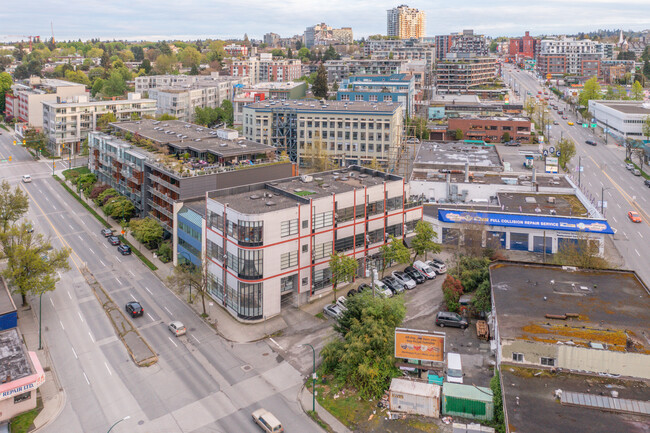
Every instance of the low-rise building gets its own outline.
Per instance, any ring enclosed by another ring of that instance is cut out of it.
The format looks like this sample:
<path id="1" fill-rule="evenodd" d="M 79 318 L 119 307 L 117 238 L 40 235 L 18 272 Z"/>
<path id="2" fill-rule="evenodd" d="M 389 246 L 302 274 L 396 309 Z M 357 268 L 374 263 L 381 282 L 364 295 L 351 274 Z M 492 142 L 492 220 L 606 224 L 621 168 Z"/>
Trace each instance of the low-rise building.
<path id="1" fill-rule="evenodd" d="M 234 125 L 239 127 L 243 122 L 243 107 L 254 102 L 274 100 L 301 99 L 306 96 L 307 83 L 303 81 L 298 82 L 262 82 L 252 85 L 237 88 L 236 93 L 233 99 Z"/>
<path id="2" fill-rule="evenodd" d="M 97 130 L 97 120 L 105 114 L 110 113 L 114 115 L 117 121 L 123 121 L 155 115 L 156 109 L 156 101 L 152 99 L 142 99 L 140 93 L 129 93 L 127 99 L 121 100 L 92 101 L 86 96 L 69 97 L 65 98 L 59 97 L 53 101 L 46 101 L 42 103 L 43 131 L 48 140 L 47 147 L 50 154 L 60 156 L 65 153 L 76 154 L 81 151 L 81 144 L 87 137 L 89 132 Z"/>
<path id="3" fill-rule="evenodd" d="M 247 59 L 235 60 L 230 61 L 229 67 L 231 76 L 236 77 L 249 77 L 251 85 L 261 82 L 276 81 L 297 81 L 302 75 L 302 64 L 300 60 L 292 59 L 274 59 L 271 53 L 262 53 L 257 57 L 251 57 Z"/>
<path id="4" fill-rule="evenodd" d="M 496 66 L 496 58 L 492 57 L 478 57 L 471 54 L 451 53 L 446 56 L 444 61 L 439 62 L 436 66 L 436 90 L 440 93 L 466 93 L 473 89 L 485 86 L 490 85 L 496 76 L 497 71 Z"/>
<path id="5" fill-rule="evenodd" d="M 315 146 L 319 147 L 331 158 L 342 166 L 366 163 L 376 160 L 381 163 L 387 163 L 396 157 L 402 143 L 403 109 L 402 105 L 396 102 L 360 102 L 300 100 L 257 102 L 243 107 L 243 132 L 246 138 L 273 146 L 280 152 L 286 152 L 292 161 L 297 162 Z"/>
<path id="6" fill-rule="evenodd" d="M 237 57 L 247 57 L 249 53 L 249 49 L 246 45 L 234 44 L 231 44 L 224 46 L 224 49 L 229 55 Z"/>
<path id="7" fill-rule="evenodd" d="M 472 94 L 452 95 L 438 95 L 432 100 L 428 109 L 428 120 L 438 120 L 446 118 L 473 116 L 520 116 L 523 112 L 523 105 L 510 103 L 507 104 L 503 101 L 484 101 L 477 95 Z"/>
<path id="8" fill-rule="evenodd" d="M 523 143 L 528 143 L 531 138 L 531 131 L 535 128 L 529 119 L 521 117 L 484 117 L 473 116 L 469 117 L 454 117 L 448 119 L 447 139 L 455 139 L 456 130 L 462 130 L 464 139 L 473 140 L 482 140 L 488 142 L 496 143 L 504 141 L 514 140 Z M 508 134 L 509 138 L 504 134 Z"/>
<path id="9" fill-rule="evenodd" d="M 328 172 L 214 191 L 207 194 L 207 228 L 205 234 L 207 245 L 208 293 L 235 317 L 245 321 L 260 321 L 280 314 L 285 307 L 303 304 L 328 292 L 331 287 L 329 261 L 331 253 L 342 253 L 359 261 L 358 275 L 364 275 L 369 265 L 380 259 L 379 249 L 391 235 L 400 239 L 413 230 L 422 213 L 422 206 L 408 201 L 409 193 L 408 184 L 400 177 L 355 166 L 336 172 Z"/>
<path id="10" fill-rule="evenodd" d="M 337 101 L 394 102 L 399 102 L 405 107 L 404 115 L 408 117 L 414 114 L 415 78 L 406 74 L 402 73 L 401 74 L 383 75 L 362 75 L 352 76 L 342 81 L 336 95 Z"/>
<path id="11" fill-rule="evenodd" d="M 643 140 L 643 126 L 647 117 L 650 116 L 650 104 L 639 101 L 607 100 L 589 100 L 589 111 L 596 120 L 598 126 L 604 129 L 606 133 L 620 139 L 630 138 L 639 140 Z"/>

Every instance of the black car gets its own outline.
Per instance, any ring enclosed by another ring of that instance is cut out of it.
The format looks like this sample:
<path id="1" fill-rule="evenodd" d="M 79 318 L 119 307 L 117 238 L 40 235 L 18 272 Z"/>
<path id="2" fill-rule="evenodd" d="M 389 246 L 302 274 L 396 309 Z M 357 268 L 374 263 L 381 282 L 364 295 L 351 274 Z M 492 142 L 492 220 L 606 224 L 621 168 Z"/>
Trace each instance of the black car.
<path id="1" fill-rule="evenodd" d="M 590 140 L 586 140 L 585 143 L 592 146 L 596 146 L 598 144 L 594 141 Z"/>
<path id="2" fill-rule="evenodd" d="M 464 329 L 468 328 L 468 321 L 457 313 L 449 312 L 443 312 L 441 311 L 436 314 L 435 324 L 442 327 L 448 326 L 457 327 Z"/>
<path id="3" fill-rule="evenodd" d="M 116 236 L 110 236 L 107 238 L 110 243 L 115 246 L 120 245 L 120 241 L 118 237 Z"/>
<path id="4" fill-rule="evenodd" d="M 372 291 L 372 289 L 370 285 L 363 283 L 357 289 L 357 293 L 360 294 L 366 291 Z"/>
<path id="5" fill-rule="evenodd" d="M 127 245 L 121 244 L 123 245 L 119 245 L 117 249 L 122 255 L 130 255 L 131 253 L 131 248 Z"/>
<path id="6" fill-rule="evenodd" d="M 106 228 L 105 228 L 101 230 L 101 234 L 105 237 L 108 237 L 113 236 L 113 230 Z"/>
<path id="7" fill-rule="evenodd" d="M 644 179 L 644 184 L 649 187 L 650 187 L 650 179 L 646 179 L 645 181 Z"/>
<path id="8" fill-rule="evenodd" d="M 349 291 L 348 292 L 346 296 L 349 297 L 355 296 L 355 295 L 359 293 L 357 289 L 354 288 Z"/>
<path id="9" fill-rule="evenodd" d="M 136 317 L 141 316 L 144 314 L 144 310 L 142 306 L 138 302 L 134 301 L 130 302 L 128 302 L 125 307 L 126 312 L 132 317 Z"/>
<path id="10" fill-rule="evenodd" d="M 404 269 L 404 273 L 405 273 L 414 280 L 415 280 L 417 284 L 421 284 L 425 282 L 425 277 L 417 270 L 414 267 L 410 266 Z"/>
<path id="11" fill-rule="evenodd" d="M 403 292 L 405 288 L 404 289 L 404 285 L 391 276 L 387 276 L 380 280 L 395 294 L 398 294 Z"/>

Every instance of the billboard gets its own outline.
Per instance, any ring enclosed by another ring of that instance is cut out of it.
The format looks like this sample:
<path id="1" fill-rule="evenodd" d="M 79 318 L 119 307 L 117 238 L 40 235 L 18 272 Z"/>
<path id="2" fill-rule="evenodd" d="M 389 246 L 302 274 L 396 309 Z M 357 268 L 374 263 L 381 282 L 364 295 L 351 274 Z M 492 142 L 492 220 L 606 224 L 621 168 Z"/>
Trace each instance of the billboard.
<path id="1" fill-rule="evenodd" d="M 414 359 L 423 361 L 444 362 L 445 337 L 444 333 L 396 328 L 395 333 L 395 358 Z"/>
<path id="2" fill-rule="evenodd" d="M 457 210 L 452 210 L 438 209 L 438 219 L 443 222 L 454 223 L 463 223 L 482 224 L 495 226 L 516 227 L 565 231 L 610 234 L 614 234 L 614 232 L 606 220 L 571 217 L 565 217 L 519 214 L 476 212 Z"/>

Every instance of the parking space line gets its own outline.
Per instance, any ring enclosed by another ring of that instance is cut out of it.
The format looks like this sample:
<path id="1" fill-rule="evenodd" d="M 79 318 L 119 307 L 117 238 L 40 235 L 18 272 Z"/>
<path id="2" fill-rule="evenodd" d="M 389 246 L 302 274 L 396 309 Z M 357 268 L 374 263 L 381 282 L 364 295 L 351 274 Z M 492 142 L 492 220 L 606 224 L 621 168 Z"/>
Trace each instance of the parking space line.
<path id="1" fill-rule="evenodd" d="M 106 266 L 102 260 L 99 260 L 99 262 L 100 262 L 102 266 Z"/>
<path id="2" fill-rule="evenodd" d="M 635 253 L 640 257 L 641 256 L 637 249 L 634 249 Z"/>
<path id="3" fill-rule="evenodd" d="M 138 301 L 137 300 L 133 295 L 134 294 L 130 294 L 130 295 L 134 301 Z"/>
<path id="4" fill-rule="evenodd" d="M 127 271 L 134 277 L 135 277 L 135 275 L 131 270 Z"/>
<path id="5" fill-rule="evenodd" d="M 108 249 L 108 246 L 105 244 L 101 244 L 107 249 Z"/>
<path id="6" fill-rule="evenodd" d="M 65 330 L 64 326 L 61 320 L 60 323 L 60 324 L 63 330 Z"/>
<path id="7" fill-rule="evenodd" d="M 153 294 L 149 289 L 149 288 L 145 286 L 145 288 L 144 286 L 145 290 L 153 296 Z"/>
<path id="8" fill-rule="evenodd" d="M 169 339 L 172 343 L 173 345 L 177 347 L 177 344 L 170 338 L 172 337 L 168 337 Z"/>
<path id="9" fill-rule="evenodd" d="M 72 297 L 69 291 L 67 291 L 67 293 L 70 299 L 72 299 Z"/>
<path id="10" fill-rule="evenodd" d="M 190 336 L 195 339 L 197 342 L 198 343 L 200 344 L 200 341 L 193 335 Z"/>
<path id="11" fill-rule="evenodd" d="M 615 217 L 613 215 L 612 218 L 613 219 L 616 224 L 617 222 L 617 221 Z"/>
<path id="12" fill-rule="evenodd" d="M 638 235 L 643 239 L 643 235 L 639 232 L 638 231 Z"/>
<path id="13" fill-rule="evenodd" d="M 147 312 L 148 317 L 153 321 L 155 321 L 155 319 L 148 313 Z"/>
<path id="14" fill-rule="evenodd" d="M 51 297 L 50 300 L 50 301 L 53 307 L 55 307 L 53 301 Z"/>
<path id="15" fill-rule="evenodd" d="M 74 231 L 74 227 L 70 224 L 68 224 L 72 231 L 73 229 Z"/>
<path id="16" fill-rule="evenodd" d="M 89 249 L 91 252 L 92 253 L 96 255 L 96 254 L 92 248 L 89 248 Z"/>
<path id="17" fill-rule="evenodd" d="M 90 337 L 92 342 L 95 343 L 95 341 L 90 331 L 88 333 Z"/>
<path id="18" fill-rule="evenodd" d="M 116 279 L 118 283 L 118 284 L 122 285 L 122 282 L 121 281 L 117 276 Z"/>
<path id="19" fill-rule="evenodd" d="M 284 350 L 282 346 L 277 343 L 273 338 L 269 338 L 269 340 L 275 344 L 276 346 L 282 350 Z"/>
<path id="20" fill-rule="evenodd" d="M 119 261 L 118 262 L 122 263 L 120 262 L 122 262 L 120 258 L 116 256 L 115 258 Z"/>
<path id="21" fill-rule="evenodd" d="M 78 235 L 78 238 L 82 241 L 83 241 L 83 237 L 82 239 L 81 235 Z"/>

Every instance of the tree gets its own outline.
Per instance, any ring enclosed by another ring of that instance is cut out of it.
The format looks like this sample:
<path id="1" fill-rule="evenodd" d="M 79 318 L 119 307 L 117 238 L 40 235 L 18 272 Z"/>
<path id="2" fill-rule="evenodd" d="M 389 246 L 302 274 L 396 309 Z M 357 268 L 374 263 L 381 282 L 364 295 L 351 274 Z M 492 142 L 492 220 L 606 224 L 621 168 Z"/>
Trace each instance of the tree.
<path id="1" fill-rule="evenodd" d="M 11 186 L 7 180 L 3 180 L 0 186 L 0 223 L 2 232 L 7 232 L 9 226 L 26 214 L 29 206 L 28 195 L 17 185 L 12 192 Z"/>
<path id="2" fill-rule="evenodd" d="M 91 92 L 92 96 L 95 96 L 101 92 L 104 86 L 105 82 L 102 78 L 96 78 L 91 88 Z"/>
<path id="3" fill-rule="evenodd" d="M 211 127 L 221 122 L 225 117 L 222 108 L 219 107 L 215 108 L 207 107 L 203 108 L 199 107 L 195 107 L 194 122 L 202 126 Z M 231 106 L 232 109 L 232 103 Z"/>
<path id="4" fill-rule="evenodd" d="M 144 70 L 145 74 L 150 74 L 152 70 L 152 66 L 150 60 L 148 59 L 143 59 L 141 64 L 139 68 Z"/>
<path id="5" fill-rule="evenodd" d="M 100 48 L 92 48 L 86 53 L 86 57 L 89 58 L 100 58 L 103 56 L 104 52 L 105 51 Z"/>
<path id="6" fill-rule="evenodd" d="M 566 266 L 572 266 L 589 269 L 610 269 L 611 267 L 607 260 L 598 255 L 598 246 L 597 241 L 589 239 L 586 235 L 581 235 L 573 242 L 564 242 L 554 257 L 555 264 Z"/>
<path id="7" fill-rule="evenodd" d="M 585 82 L 583 89 L 579 95 L 579 104 L 587 108 L 589 100 L 597 99 L 601 97 L 601 88 L 597 80 L 597 77 L 594 76 Z"/>
<path id="8" fill-rule="evenodd" d="M 643 146 L 633 147 L 631 154 L 630 160 L 636 159 L 637 163 L 637 165 L 639 168 L 641 172 L 643 172 L 645 157 L 646 157 L 645 152 L 645 150 Z"/>
<path id="9" fill-rule="evenodd" d="M 82 71 L 72 71 L 70 70 L 65 72 L 65 80 L 73 82 L 83 84 L 86 86 L 90 86 L 91 84 L 90 80 L 86 74 Z"/>
<path id="10" fill-rule="evenodd" d="M 155 68 L 156 73 L 161 74 L 168 74 L 173 72 L 176 61 L 171 55 L 166 55 L 164 54 L 157 57 L 155 61 Z"/>
<path id="11" fill-rule="evenodd" d="M 306 47 L 301 47 L 296 49 L 298 50 L 297 54 L 297 57 L 301 59 L 304 58 L 309 58 L 311 54 L 310 50 Z"/>
<path id="12" fill-rule="evenodd" d="M 327 149 L 327 146 L 320 137 L 320 131 L 315 131 L 313 141 L 305 143 L 305 148 L 300 157 L 301 164 L 307 167 L 310 172 L 316 173 L 326 171 L 333 169 L 335 165 Z"/>
<path id="13" fill-rule="evenodd" d="M 424 140 L 429 140 L 430 136 L 429 131 L 427 124 L 427 119 L 424 117 L 418 116 L 414 116 L 407 119 L 407 125 L 409 129 L 408 135 L 414 134 L 417 139 Z"/>
<path id="14" fill-rule="evenodd" d="M 557 143 L 557 149 L 560 153 L 560 156 L 558 158 L 558 162 L 561 167 L 566 170 L 566 164 L 574 157 L 576 153 L 576 149 L 573 140 L 568 138 L 564 138 Z"/>
<path id="15" fill-rule="evenodd" d="M 334 60 L 339 60 L 340 56 L 333 47 L 334 46 L 330 45 L 323 55 L 323 61 Z"/>
<path id="16" fill-rule="evenodd" d="M 424 255 L 426 261 L 428 252 L 437 253 L 441 252 L 441 246 L 433 240 L 437 238 L 436 232 L 433 229 L 430 223 L 421 220 L 416 224 L 415 231 L 416 235 L 411 239 L 411 246 L 414 251 L 413 261 L 415 261 L 419 255 Z"/>
<path id="17" fill-rule="evenodd" d="M 650 79 L 650 60 L 645 60 L 643 68 L 643 73 L 646 77 L 646 78 Z"/>
<path id="18" fill-rule="evenodd" d="M 150 249 L 156 248 L 162 240 L 164 231 L 162 226 L 157 221 L 150 217 L 143 219 L 132 219 L 129 223 L 132 233 L 136 240 L 146 245 Z"/>
<path id="19" fill-rule="evenodd" d="M 10 74 L 6 72 L 1 72 L 0 75 L 0 116 L 5 110 L 5 99 L 6 93 L 10 91 L 13 84 L 12 78 Z"/>
<path id="20" fill-rule="evenodd" d="M 188 67 L 197 66 L 200 64 L 202 56 L 200 52 L 196 48 L 192 46 L 188 46 L 182 50 L 179 55 L 179 58 L 184 67 Z"/>
<path id="21" fill-rule="evenodd" d="M 330 255 L 329 266 L 331 273 L 331 281 L 333 289 L 334 298 L 334 302 L 336 302 L 337 296 L 337 288 L 339 283 L 347 282 L 351 282 L 357 272 L 358 263 L 353 257 L 347 256 L 343 253 L 333 253 Z"/>
<path id="22" fill-rule="evenodd" d="M 406 264 L 410 263 L 410 252 L 401 239 L 398 239 L 391 235 L 390 236 L 388 242 L 381 246 L 379 249 L 383 259 L 381 267 L 381 276 L 383 279 L 385 270 L 388 267 L 394 262 L 402 264 Z"/>
<path id="23" fill-rule="evenodd" d="M 192 65 L 190 70 L 189 75 L 195 75 L 193 76 L 199 75 L 199 71 L 197 65 Z"/>
<path id="24" fill-rule="evenodd" d="M 464 135 L 462 129 L 458 128 L 460 129 L 456 129 L 454 135 L 455 140 L 462 140 Z"/>
<path id="25" fill-rule="evenodd" d="M 528 117 L 532 117 L 532 116 L 535 111 L 535 103 L 534 98 L 527 98 L 525 102 L 524 109 L 528 115 Z"/>
<path id="26" fill-rule="evenodd" d="M 645 117 L 644 123 L 642 127 L 642 132 L 646 139 L 650 140 L 650 115 Z"/>
<path id="27" fill-rule="evenodd" d="M 290 47 L 288 49 L 287 47 L 287 52 L 286 56 L 288 59 L 292 59 L 293 57 L 293 53 Z"/>
<path id="28" fill-rule="evenodd" d="M 276 48 L 272 50 L 271 53 L 273 57 L 284 57 L 285 55 L 284 50 L 280 48 Z"/>
<path id="29" fill-rule="evenodd" d="M 445 304 L 448 311 L 454 312 L 458 312 L 460 308 L 459 300 L 464 292 L 463 287 L 460 281 L 456 278 L 448 273 L 441 287 Z"/>
<path id="30" fill-rule="evenodd" d="M 644 91 L 643 87 L 639 81 L 635 81 L 632 87 L 631 94 L 631 99 L 636 100 L 643 100 L 644 95 Z"/>
<path id="31" fill-rule="evenodd" d="M 77 186 L 78 190 L 80 190 L 85 193 L 86 197 L 90 194 L 93 188 L 95 183 L 97 182 L 97 178 L 95 174 L 91 173 L 87 173 L 78 176 L 74 182 Z"/>
<path id="32" fill-rule="evenodd" d="M 510 133 L 506 131 L 503 135 L 502 138 L 502 142 L 509 142 L 511 139 Z"/>
<path id="33" fill-rule="evenodd" d="M 495 428 L 496 433 L 505 433 L 506 429 L 505 430 L 504 412 L 503 408 L 502 391 L 500 381 L 499 371 L 495 369 L 495 374 L 490 381 L 490 388 L 493 392 L 493 396 L 494 418 L 493 425 Z"/>
<path id="34" fill-rule="evenodd" d="M 0 241 L 3 247 L 1 258 L 7 258 L 7 266 L 1 273 L 14 288 L 14 293 L 19 293 L 22 298 L 23 305 L 27 305 L 26 294 L 39 295 L 45 292 L 54 290 L 56 282 L 59 281 L 58 272 L 68 270 L 68 264 L 69 250 L 65 249 L 53 250 L 49 241 L 44 238 L 42 234 L 36 234 L 31 230 L 32 224 L 25 222 L 8 230 L 0 235 Z"/>
<path id="35" fill-rule="evenodd" d="M 173 272 L 167 279 L 168 284 L 180 294 L 184 294 L 185 290 L 191 286 L 197 288 L 198 292 L 202 294 L 204 292 L 203 287 L 203 266 L 197 266 L 190 262 L 183 262 L 178 265 L 173 267 Z M 206 315 L 205 302 L 203 302 L 203 314 Z M 190 299 L 190 303 L 192 303 L 193 299 Z"/>
<path id="36" fill-rule="evenodd" d="M 135 61 L 139 61 L 140 62 L 144 61 L 144 52 L 143 47 L 135 45 L 134 45 L 130 47 L 131 52 L 133 53 L 134 59 Z"/>
<path id="37" fill-rule="evenodd" d="M 157 117 L 157 120 L 163 121 L 168 120 L 177 120 L 177 117 L 167 113 L 163 113 L 163 114 Z"/>
<path id="38" fill-rule="evenodd" d="M 233 106 L 231 101 L 227 99 L 224 99 L 221 104 L 222 119 L 228 127 L 232 127 L 234 122 L 234 111 Z"/>
<path id="39" fill-rule="evenodd" d="M 127 221 L 131 219 L 135 211 L 135 207 L 131 201 L 127 198 L 123 196 L 117 196 L 109 199 L 103 207 L 103 209 L 107 215 L 115 219 L 125 220 Z"/>
<path id="40" fill-rule="evenodd" d="M 312 93 L 316 98 L 325 99 L 327 98 L 328 90 L 327 72 L 322 62 L 317 71 L 317 74 L 314 83 L 312 87 Z"/>
<path id="41" fill-rule="evenodd" d="M 117 118 L 113 112 L 108 112 L 103 114 L 102 114 L 98 120 L 97 121 L 97 129 L 102 131 L 107 129 L 109 123 L 117 122 Z"/>
<path id="42" fill-rule="evenodd" d="M 30 128 L 25 131 L 24 135 L 25 147 L 32 149 L 36 152 L 44 152 L 46 148 L 47 139 L 46 134 L 34 128 Z"/>
<path id="43" fill-rule="evenodd" d="M 102 89 L 102 93 L 107 96 L 121 96 L 125 93 L 127 88 L 125 80 L 121 74 L 117 71 L 113 71 L 108 79 L 104 83 Z"/>
<path id="44" fill-rule="evenodd" d="M 636 56 L 634 52 L 630 51 L 624 51 L 626 52 L 620 51 L 617 57 L 617 60 L 636 60 Z"/>

